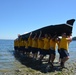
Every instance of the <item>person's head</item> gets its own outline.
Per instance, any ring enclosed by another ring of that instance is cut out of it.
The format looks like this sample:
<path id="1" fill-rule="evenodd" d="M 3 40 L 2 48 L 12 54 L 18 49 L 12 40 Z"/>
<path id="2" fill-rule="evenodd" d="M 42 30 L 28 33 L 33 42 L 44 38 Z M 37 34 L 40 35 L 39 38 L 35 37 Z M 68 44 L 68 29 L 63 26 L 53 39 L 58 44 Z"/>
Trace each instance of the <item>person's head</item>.
<path id="1" fill-rule="evenodd" d="M 51 34 L 49 34 L 48 37 L 50 40 L 52 38 Z"/>
<path id="2" fill-rule="evenodd" d="M 45 38 L 48 38 L 48 36 L 49 35 L 45 34 Z"/>
<path id="3" fill-rule="evenodd" d="M 41 38 L 42 39 L 44 39 L 43 35 Z"/>
<path id="4" fill-rule="evenodd" d="M 28 39 L 26 38 L 23 40 L 28 41 Z"/>
<path id="5" fill-rule="evenodd" d="M 62 40 L 58 37 L 57 40 L 58 41 Z"/>
<path id="6" fill-rule="evenodd" d="M 63 33 L 62 36 L 64 38 L 66 38 L 66 33 Z"/>

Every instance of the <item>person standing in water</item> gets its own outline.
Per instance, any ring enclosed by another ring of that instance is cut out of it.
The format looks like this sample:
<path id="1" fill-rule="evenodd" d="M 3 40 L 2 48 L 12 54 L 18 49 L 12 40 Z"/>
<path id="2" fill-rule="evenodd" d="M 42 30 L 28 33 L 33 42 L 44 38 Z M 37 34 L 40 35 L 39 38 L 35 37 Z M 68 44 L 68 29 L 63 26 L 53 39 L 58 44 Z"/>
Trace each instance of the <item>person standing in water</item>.
<path id="1" fill-rule="evenodd" d="M 36 32 L 34 36 L 32 39 L 32 50 L 33 58 L 36 59 L 37 59 L 38 49 L 38 43 L 37 39 L 38 41 L 37 34 Z"/>
<path id="2" fill-rule="evenodd" d="M 49 62 L 53 68 L 53 64 L 56 54 L 56 44 L 57 46 L 56 34 L 54 37 L 50 38 L 50 45 L 49 58 Z"/>
<path id="3" fill-rule="evenodd" d="M 38 60 L 41 60 L 45 57 L 43 56 L 49 55 L 49 51 L 50 45 L 49 39 L 47 34 L 46 33 L 43 40 L 43 44 L 42 48 L 40 52 L 40 59 Z"/>
<path id="4" fill-rule="evenodd" d="M 60 66 L 62 67 L 66 67 L 64 66 L 65 62 L 69 59 L 69 54 L 68 50 L 69 44 L 72 40 L 73 39 L 69 37 L 71 36 L 67 37 L 66 33 L 63 33 L 62 35 L 62 39 L 60 41 L 60 53 L 61 61 Z"/>

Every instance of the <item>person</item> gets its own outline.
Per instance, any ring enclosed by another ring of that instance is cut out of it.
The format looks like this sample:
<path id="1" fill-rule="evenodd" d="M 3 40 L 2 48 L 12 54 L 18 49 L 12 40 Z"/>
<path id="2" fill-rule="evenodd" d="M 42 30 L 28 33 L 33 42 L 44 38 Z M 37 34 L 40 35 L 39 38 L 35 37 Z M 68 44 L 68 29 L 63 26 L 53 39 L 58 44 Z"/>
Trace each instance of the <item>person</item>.
<path id="1" fill-rule="evenodd" d="M 49 62 L 53 68 L 53 63 L 55 58 L 56 52 L 56 47 L 57 43 L 56 36 L 55 36 L 51 38 L 50 41 L 50 48 L 49 52 L 50 50 L 49 54 L 50 52 L 49 57 Z"/>
<path id="2" fill-rule="evenodd" d="M 26 56 L 29 57 L 28 46 L 28 41 L 29 40 L 25 39 L 25 44 Z"/>
<path id="3" fill-rule="evenodd" d="M 60 51 L 61 61 L 60 65 L 63 69 L 65 66 L 64 67 L 65 62 L 69 59 L 69 54 L 68 50 L 69 44 L 72 40 L 73 39 L 69 37 L 71 36 L 67 37 L 66 33 L 63 33 L 62 36 L 62 38 L 60 42 Z"/>
<path id="4" fill-rule="evenodd" d="M 42 38 L 42 33 L 41 30 L 38 38 L 38 46 L 39 56 L 40 54 L 39 60 L 40 60 L 42 56 L 42 52 L 44 45 L 43 36 Z"/>
<path id="5" fill-rule="evenodd" d="M 32 50 L 33 58 L 36 59 L 37 59 L 38 49 L 38 40 L 37 42 L 38 38 L 37 40 L 37 34 L 35 34 L 35 35 L 32 39 Z"/>
<path id="6" fill-rule="evenodd" d="M 42 33 L 41 30 L 38 38 L 38 56 L 40 59 L 39 55 L 40 56 L 41 51 L 43 48 L 43 38 L 41 36 Z"/>
<path id="7" fill-rule="evenodd" d="M 62 62 L 61 61 L 60 50 L 60 38 L 58 36 L 57 41 L 58 51 L 59 55 L 59 59 L 58 63 Z"/>
<path id="8" fill-rule="evenodd" d="M 23 39 L 21 39 L 19 40 L 19 44 L 20 48 L 19 46 L 19 51 L 22 55 L 23 53 L 24 47 L 24 43 Z"/>
<path id="9" fill-rule="evenodd" d="M 17 39 L 15 39 L 14 42 L 14 47 L 15 51 L 17 51 L 17 47 L 18 43 L 17 45 Z"/>
<path id="10" fill-rule="evenodd" d="M 44 44 L 42 49 L 40 53 L 40 60 L 41 60 L 45 57 L 43 56 L 49 55 L 49 47 L 50 49 L 49 39 L 47 34 L 45 34 L 45 36 L 43 40 L 43 44 Z"/>
<path id="11" fill-rule="evenodd" d="M 28 38 L 28 51 L 29 57 L 31 57 L 30 52 L 31 54 L 32 46 L 32 32 L 31 32 Z"/>
<path id="12" fill-rule="evenodd" d="M 26 38 L 24 41 L 24 54 L 26 54 Z"/>
<path id="13" fill-rule="evenodd" d="M 22 53 L 24 56 L 25 52 L 25 48 L 24 39 L 22 39 L 21 43 L 22 41 Z"/>
<path id="14" fill-rule="evenodd" d="M 18 38 L 18 50 L 19 54 L 21 50 L 20 47 L 21 49 L 21 43 L 20 45 L 21 41 L 21 38 Z"/>

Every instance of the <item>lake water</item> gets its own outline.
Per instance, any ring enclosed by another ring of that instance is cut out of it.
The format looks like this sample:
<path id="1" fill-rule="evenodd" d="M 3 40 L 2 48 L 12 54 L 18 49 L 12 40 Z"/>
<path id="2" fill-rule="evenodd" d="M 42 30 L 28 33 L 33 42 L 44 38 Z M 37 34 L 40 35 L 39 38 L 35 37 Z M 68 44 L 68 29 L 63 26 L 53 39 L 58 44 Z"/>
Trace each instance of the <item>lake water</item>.
<path id="1" fill-rule="evenodd" d="M 20 62 L 18 60 L 16 60 L 16 58 L 14 57 L 14 41 L 13 40 L 0 40 L 0 73 L 2 70 L 6 70 L 7 69 L 7 70 L 13 70 L 17 68 L 16 64 Z M 75 59 L 76 59 L 76 41 L 72 41 L 69 46 L 69 50 L 70 50 L 70 60 L 72 59 L 72 60 L 75 60 L 76 61 Z M 74 59 L 75 58 L 75 59 Z"/>

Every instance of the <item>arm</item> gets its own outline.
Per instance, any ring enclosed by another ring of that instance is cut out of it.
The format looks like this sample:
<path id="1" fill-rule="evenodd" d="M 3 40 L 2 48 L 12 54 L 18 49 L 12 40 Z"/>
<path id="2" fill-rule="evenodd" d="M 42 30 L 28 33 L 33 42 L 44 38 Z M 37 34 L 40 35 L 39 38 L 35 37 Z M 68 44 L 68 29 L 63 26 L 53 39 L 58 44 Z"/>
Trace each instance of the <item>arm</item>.
<path id="1" fill-rule="evenodd" d="M 39 40 L 41 37 L 42 32 L 40 30 Z"/>
<path id="2" fill-rule="evenodd" d="M 37 35 L 37 33 L 35 33 L 35 35 L 33 39 L 36 39 Z"/>
<path id="3" fill-rule="evenodd" d="M 72 38 L 68 37 L 67 40 L 69 42 L 73 41 L 72 40 Z"/>
<path id="4" fill-rule="evenodd" d="M 32 31 L 29 36 L 29 39 L 32 35 Z"/>

